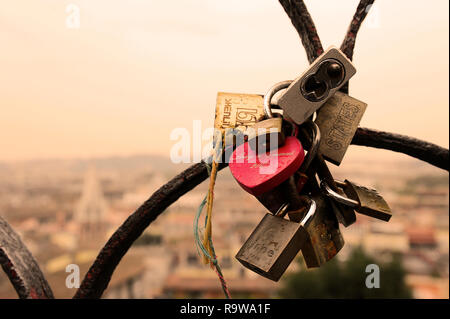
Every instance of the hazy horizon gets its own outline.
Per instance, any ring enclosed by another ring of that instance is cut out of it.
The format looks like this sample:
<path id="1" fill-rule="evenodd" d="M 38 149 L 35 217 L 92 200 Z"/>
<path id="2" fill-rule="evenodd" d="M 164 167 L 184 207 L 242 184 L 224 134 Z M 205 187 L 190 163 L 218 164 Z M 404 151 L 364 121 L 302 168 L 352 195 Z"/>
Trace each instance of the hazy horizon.
<path id="1" fill-rule="evenodd" d="M 0 52 L 0 104 L 2 108 L 0 120 L 0 163 L 55 158 L 90 158 L 144 154 L 168 156 L 174 141 L 170 141 L 170 132 L 176 127 L 185 127 L 191 131 L 193 120 L 201 120 L 204 128 L 213 126 L 217 91 L 263 94 L 273 83 L 298 77 L 308 65 L 299 37 L 278 1 L 272 0 L 244 1 L 179 0 L 175 11 L 172 3 L 161 0 L 143 2 L 139 0 L 121 1 L 56 0 L 32 1 L 17 0 L 3 5 L 0 14 L 0 37 L 5 45 Z M 360 126 L 413 136 L 448 148 L 449 109 L 448 100 L 448 1 L 395 1 L 377 0 L 358 34 L 354 58 L 357 73 L 350 83 L 350 95 L 369 104 Z M 359 0 L 340 1 L 324 0 L 320 1 L 305 1 L 314 20 L 324 47 L 340 45 Z M 406 156 L 382 150 L 351 147 L 345 158 L 401 159 Z M 66 28 L 66 7 L 70 2 L 80 7 L 80 29 Z"/>
<path id="2" fill-rule="evenodd" d="M 360 165 L 366 162 L 372 164 L 376 163 L 382 165 L 384 164 L 388 166 L 403 164 L 410 166 L 419 166 L 428 167 L 430 171 L 438 173 L 445 173 L 445 170 L 435 167 L 430 164 L 407 155 L 386 150 L 356 146 L 351 145 L 347 155 L 345 155 L 344 160 L 339 166 L 327 162 L 331 170 L 346 170 L 350 169 L 355 165 Z M 0 165 L 10 166 L 48 163 L 55 162 L 79 162 L 86 163 L 101 162 L 111 160 L 115 160 L 124 161 L 142 158 L 148 158 L 154 160 L 148 163 L 157 167 L 160 165 L 166 165 L 174 168 L 179 167 L 183 169 L 198 162 L 192 161 L 188 163 L 173 163 L 168 155 L 153 153 L 136 153 L 134 154 L 107 154 L 88 157 L 77 156 L 71 157 L 51 157 L 28 159 L 0 160 Z M 357 150 L 362 148 L 367 150 L 359 151 Z"/>

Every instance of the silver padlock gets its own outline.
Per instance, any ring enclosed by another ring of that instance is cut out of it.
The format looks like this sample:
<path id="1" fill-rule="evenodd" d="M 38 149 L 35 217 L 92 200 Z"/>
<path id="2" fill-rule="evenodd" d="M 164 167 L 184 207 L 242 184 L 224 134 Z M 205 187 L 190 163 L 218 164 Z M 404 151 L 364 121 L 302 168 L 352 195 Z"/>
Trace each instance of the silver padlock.
<path id="1" fill-rule="evenodd" d="M 278 281 L 289 265 L 304 245 L 309 235 L 306 229 L 313 218 L 316 211 L 316 204 L 314 200 L 311 200 L 311 204 L 306 215 L 300 223 L 291 221 L 284 218 L 288 205 L 284 205 L 276 215 L 267 213 L 236 255 L 236 259 L 240 261 L 244 266 L 257 273 L 265 277 L 274 281 Z"/>
<path id="2" fill-rule="evenodd" d="M 284 93 L 278 100 L 278 105 L 282 108 L 284 116 L 292 119 L 295 123 L 299 125 L 303 123 L 327 101 L 331 97 L 356 73 L 356 69 L 348 58 L 337 47 L 331 47 L 317 58 L 303 74 L 289 85 Z"/>
<path id="3" fill-rule="evenodd" d="M 334 96 L 329 99 L 317 112 L 317 116 L 315 122 L 318 126 L 322 134 L 322 138 L 319 149 L 320 152 L 324 158 L 336 165 L 340 165 L 343 158 L 355 134 L 364 113 L 367 107 L 367 104 L 340 92 L 336 92 Z"/>
<path id="4" fill-rule="evenodd" d="M 343 204 L 354 208 L 357 212 L 386 222 L 390 220 L 392 213 L 390 208 L 382 196 L 374 189 L 362 186 L 352 182 L 345 180 L 345 182 L 336 181 L 336 184 L 343 189 L 345 193 L 348 197 L 343 196 L 334 191 L 323 181 L 321 183 L 321 189 L 326 195 Z"/>

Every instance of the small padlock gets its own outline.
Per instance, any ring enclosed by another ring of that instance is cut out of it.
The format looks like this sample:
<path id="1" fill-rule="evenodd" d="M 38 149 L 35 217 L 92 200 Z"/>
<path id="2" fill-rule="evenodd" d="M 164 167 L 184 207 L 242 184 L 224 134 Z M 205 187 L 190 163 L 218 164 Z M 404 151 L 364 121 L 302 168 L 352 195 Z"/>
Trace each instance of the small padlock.
<path id="1" fill-rule="evenodd" d="M 316 209 L 316 204 L 312 199 L 308 213 L 300 223 L 293 222 L 283 218 L 286 213 L 287 204 L 282 207 L 277 215 L 267 213 L 238 252 L 236 257 L 244 266 L 257 273 L 265 277 L 274 281 L 278 281 L 289 265 L 298 253 L 309 235 L 305 229 L 314 216 Z"/>
<path id="2" fill-rule="evenodd" d="M 345 180 L 345 182 L 335 181 L 341 187 L 342 187 L 347 197 L 341 195 L 332 190 L 323 180 L 321 184 L 321 188 L 326 195 L 343 204 L 353 207 L 359 213 L 385 221 L 389 221 L 392 215 L 391 210 L 384 198 L 374 189 L 362 186 L 352 182 Z"/>
<path id="3" fill-rule="evenodd" d="M 362 117 L 367 107 L 367 104 L 351 97 L 348 95 L 340 92 L 336 92 L 317 112 L 317 116 L 315 122 L 320 129 L 322 136 L 319 151 L 325 159 L 339 166 L 355 134 Z"/>
<path id="4" fill-rule="evenodd" d="M 298 125 L 302 124 L 345 84 L 357 71 L 349 59 L 337 48 L 331 47 L 315 60 L 308 69 L 298 78 L 291 83 L 284 93 L 278 100 L 278 105 L 283 109 L 285 117 L 289 117 Z"/>
<path id="5" fill-rule="evenodd" d="M 280 147 L 284 144 L 285 140 L 285 136 L 283 132 L 283 126 L 282 128 L 283 120 L 281 117 L 273 117 L 275 118 L 270 118 L 257 122 L 254 126 L 250 127 L 246 130 L 246 134 L 248 138 L 248 142 L 252 150 L 256 152 L 256 153 L 267 152 L 273 149 Z"/>

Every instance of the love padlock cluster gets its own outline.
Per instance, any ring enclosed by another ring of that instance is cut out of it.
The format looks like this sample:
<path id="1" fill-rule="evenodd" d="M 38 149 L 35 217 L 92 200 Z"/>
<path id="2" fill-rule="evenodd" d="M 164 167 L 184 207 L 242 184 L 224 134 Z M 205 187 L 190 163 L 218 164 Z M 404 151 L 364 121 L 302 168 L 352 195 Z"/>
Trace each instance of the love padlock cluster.
<path id="1" fill-rule="evenodd" d="M 239 251 L 236 257 L 244 266 L 269 279 L 277 282 L 300 250 L 308 267 L 319 267 L 337 255 L 345 243 L 338 224 L 348 227 L 356 221 L 356 212 L 389 222 L 391 214 L 389 206 L 376 190 L 348 181 L 335 181 L 325 161 L 340 165 L 368 105 L 339 91 L 356 72 L 355 67 L 339 49 L 332 47 L 325 51 L 297 80 L 281 82 L 273 86 L 265 96 L 244 94 L 219 93 L 216 110 L 215 127 L 222 131 L 233 131 L 233 139 L 229 140 L 225 132 L 225 146 L 232 144 L 231 152 L 228 157 L 230 171 L 240 186 L 259 200 L 269 210 Z"/>

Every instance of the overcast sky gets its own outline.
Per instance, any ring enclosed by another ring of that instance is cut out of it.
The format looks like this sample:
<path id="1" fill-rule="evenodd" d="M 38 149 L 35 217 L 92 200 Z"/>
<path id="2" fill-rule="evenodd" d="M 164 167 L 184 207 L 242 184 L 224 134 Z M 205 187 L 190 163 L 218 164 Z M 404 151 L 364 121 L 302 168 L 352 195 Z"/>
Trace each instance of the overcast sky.
<path id="1" fill-rule="evenodd" d="M 151 153 L 168 155 L 173 142 L 169 140 L 170 133 L 176 126 L 191 129 L 193 120 L 202 120 L 205 127 L 212 126 L 217 91 L 263 94 L 273 83 L 298 77 L 308 64 L 301 42 L 280 4 L 275 0 L 75 0 L 71 1 L 53 0 L 1 0 L 0 21 L 0 161 L 58 157 L 62 158 Z M 448 147 L 449 113 L 448 66 L 448 0 L 421 1 L 417 0 L 377 0 L 358 36 L 354 60 L 357 71 L 350 84 L 350 95 L 369 104 L 361 125 L 418 137 Z M 340 45 L 359 0 L 306 0 L 325 48 L 331 45 Z M 80 29 L 66 28 L 66 7 L 70 2 L 80 7 Z M 390 156 L 385 152 L 370 150 L 374 154 Z M 361 155 L 368 149 L 350 150 Z"/>

